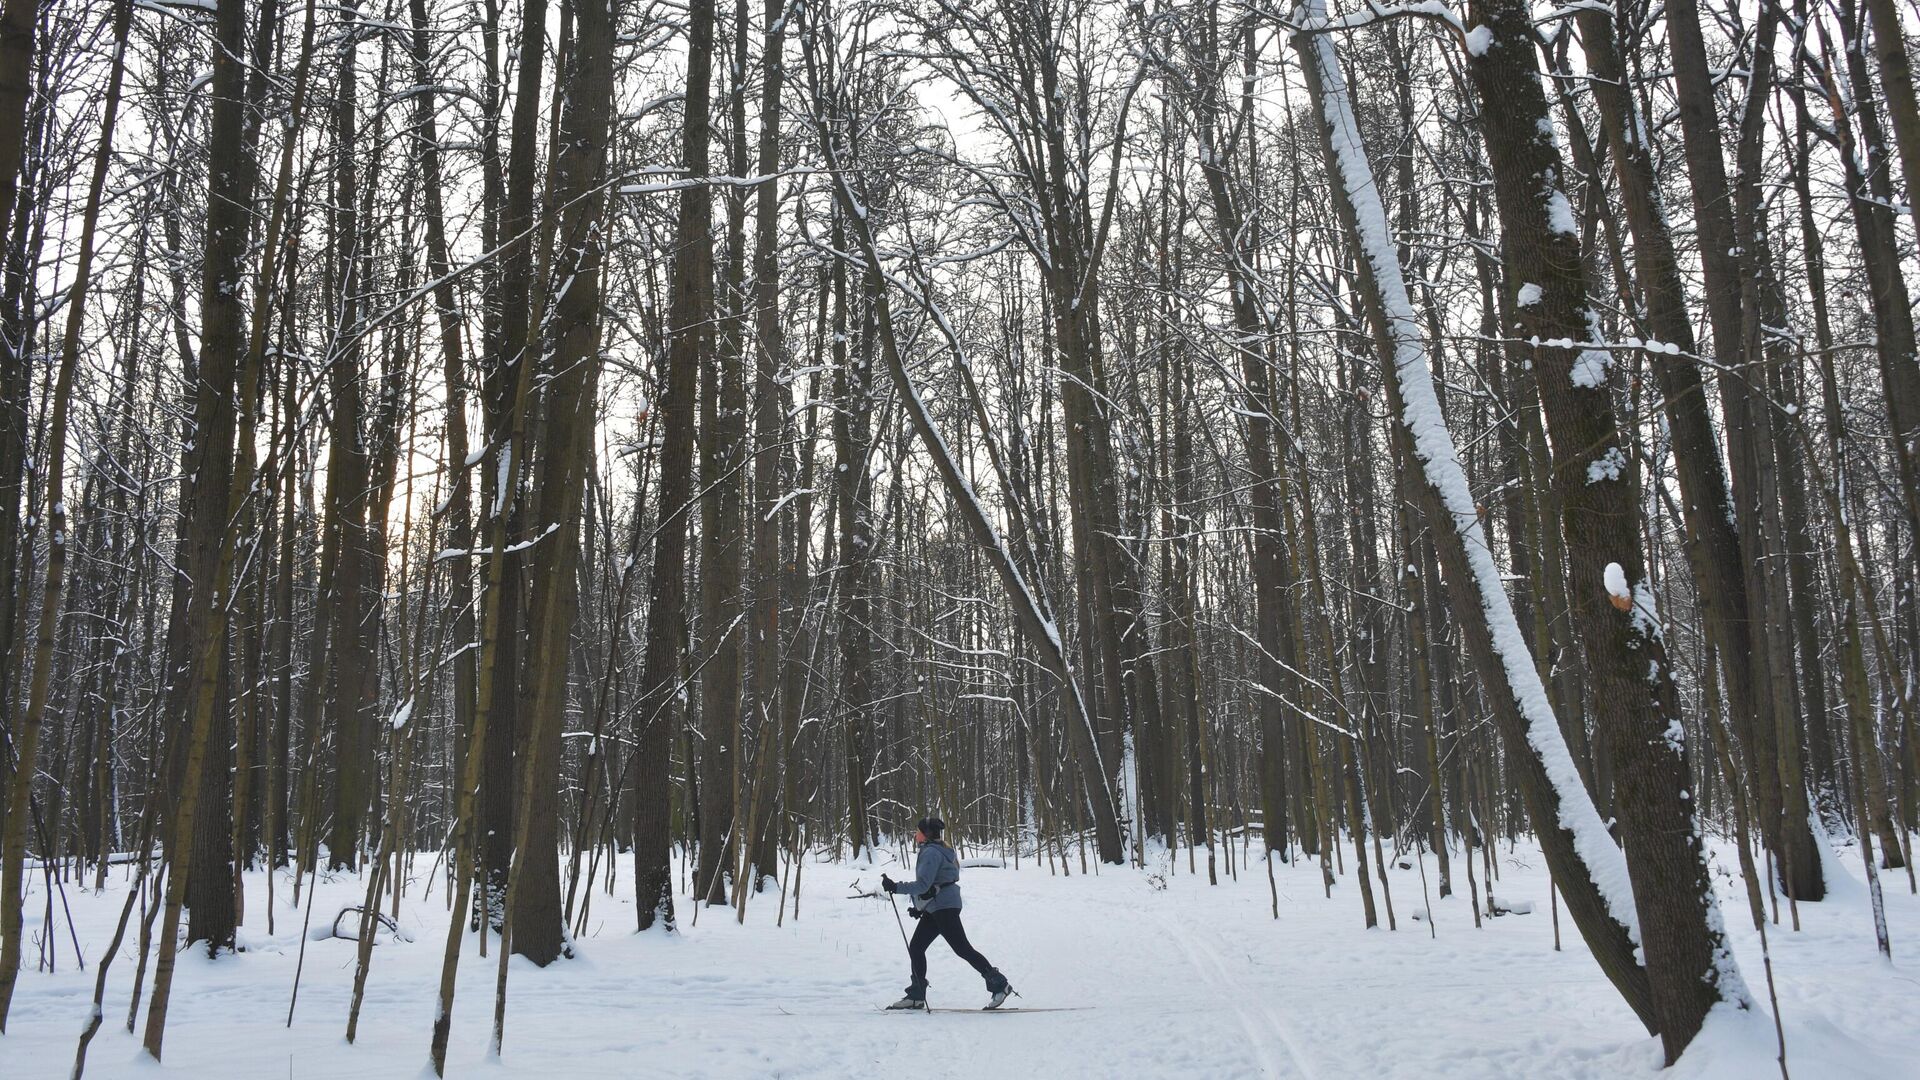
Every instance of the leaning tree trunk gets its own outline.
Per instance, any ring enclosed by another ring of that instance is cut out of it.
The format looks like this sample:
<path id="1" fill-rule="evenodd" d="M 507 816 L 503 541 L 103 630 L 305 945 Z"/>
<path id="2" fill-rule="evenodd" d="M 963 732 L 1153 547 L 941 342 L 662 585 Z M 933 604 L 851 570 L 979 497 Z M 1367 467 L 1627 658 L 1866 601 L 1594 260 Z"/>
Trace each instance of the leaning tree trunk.
<path id="1" fill-rule="evenodd" d="M 1323 146 L 1338 184 L 1335 205 L 1359 252 L 1361 296 L 1381 358 L 1392 361 L 1385 384 L 1398 423 L 1391 428 L 1403 459 L 1421 463 L 1423 483 L 1409 484 L 1419 497 L 1463 636 L 1504 741 L 1514 750 L 1511 763 L 1546 857 L 1576 923 L 1604 971 L 1650 1031 L 1658 1030 L 1648 975 L 1636 957 L 1638 930 L 1626 865 L 1589 798 L 1548 701 L 1547 692 L 1508 599 L 1462 465 L 1445 423 L 1399 260 L 1387 234 L 1386 217 L 1354 118 L 1349 91 L 1329 38 L 1318 34 L 1298 40 L 1308 88 L 1322 117 Z"/>
<path id="2" fill-rule="evenodd" d="M 804 48 L 817 142 L 833 173 L 836 202 L 853 246 L 862 261 L 881 351 L 914 433 L 931 456 L 948 494 L 958 506 L 976 543 L 985 551 L 1012 604 L 1017 626 L 1045 669 L 1059 681 L 1068 703 L 1068 736 L 1085 785 L 1101 859 L 1118 863 L 1122 849 L 1116 802 L 1103 764 L 1093 718 L 1071 666 L 1061 633 L 1012 554 L 934 422 L 907 370 L 892 318 L 886 279 L 861 192 L 854 191 L 851 174 L 843 169 L 846 152 L 825 111 L 829 103 L 819 59 L 821 26 L 807 23 Z M 955 356 L 963 385 L 971 386 L 964 351 L 942 315 L 933 319 Z M 987 444 L 1003 489 L 1011 492 L 1003 459 L 990 439 Z M 970 401 L 977 420 L 986 420 L 976 393 Z M 917 297 L 930 304 L 924 292 Z"/>
<path id="3" fill-rule="evenodd" d="M 1635 277 L 1642 293 L 1647 330 L 1657 343 L 1677 347 L 1676 354 L 1650 348 L 1648 357 L 1666 409 L 1688 538 L 1684 545 L 1708 638 L 1726 673 L 1726 684 L 1737 715 L 1755 689 L 1746 656 L 1748 596 L 1726 475 L 1696 354 L 1692 319 L 1672 237 L 1660 198 L 1651 147 L 1637 134 L 1648 129 L 1637 100 L 1631 95 L 1618 37 L 1618 22 L 1605 10 L 1582 9 L 1577 15 L 1594 94 L 1635 249 Z"/>
<path id="4" fill-rule="evenodd" d="M 453 796 L 453 821 L 448 851 L 455 872 L 429 1055 L 436 1075 L 444 1075 L 461 943 L 470 903 L 477 892 L 499 922 L 502 959 L 509 955 L 509 927 L 504 910 L 511 859 L 495 853 L 478 833 L 491 829 L 495 822 L 476 807 L 484 772 L 497 763 L 488 751 L 502 740 L 511 746 L 515 666 L 501 657 L 512 655 L 505 642 L 515 636 L 509 621 L 517 607 L 518 580 L 512 572 L 509 550 L 516 513 L 514 496 L 526 467 L 528 402 L 536 364 L 527 361 L 525 333 L 531 318 L 522 292 L 519 308 L 502 321 L 517 323 L 520 338 L 503 330 L 503 342 L 519 342 L 516 351 L 496 354 L 489 408 L 496 438 L 497 463 L 482 515 L 488 527 L 474 706 Z M 526 275 L 532 260 L 523 251 L 532 246 L 531 197 L 532 150 L 515 143 L 514 179 L 526 178 L 525 190 L 516 190 L 515 208 L 526 208 L 525 218 L 516 218 L 511 209 L 502 229 L 510 231 L 515 256 L 505 263 Z M 544 0 L 528 0 L 523 33 L 530 41 L 544 41 Z M 523 65 L 520 90 L 537 100 L 540 64 Z M 476 886 L 476 869 L 484 850 L 489 878 L 498 871 L 502 886 L 496 897 L 491 881 Z M 538 108 L 523 96 L 515 122 L 537 123 Z M 485 785 L 490 800 L 509 782 L 488 773 Z M 512 835 L 501 843 L 510 850 Z"/>

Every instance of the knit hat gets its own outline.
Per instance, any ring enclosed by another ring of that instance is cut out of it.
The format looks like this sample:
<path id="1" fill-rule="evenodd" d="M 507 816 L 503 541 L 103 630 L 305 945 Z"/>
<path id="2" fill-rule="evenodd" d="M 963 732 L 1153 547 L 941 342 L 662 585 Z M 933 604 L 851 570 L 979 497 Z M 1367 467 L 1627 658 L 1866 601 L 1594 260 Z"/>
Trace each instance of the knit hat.
<path id="1" fill-rule="evenodd" d="M 944 821 L 936 816 L 929 816 L 918 821 L 918 829 L 930 840 L 940 840 L 945 826 Z"/>

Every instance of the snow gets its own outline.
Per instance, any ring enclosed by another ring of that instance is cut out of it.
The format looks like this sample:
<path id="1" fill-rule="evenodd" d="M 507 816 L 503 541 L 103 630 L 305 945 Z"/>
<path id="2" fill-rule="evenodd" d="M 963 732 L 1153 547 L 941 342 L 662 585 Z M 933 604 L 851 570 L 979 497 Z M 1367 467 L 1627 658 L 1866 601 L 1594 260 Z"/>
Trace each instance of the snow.
<path id="1" fill-rule="evenodd" d="M 1643 580 L 1634 584 L 1632 599 L 1632 618 L 1636 629 L 1642 637 L 1650 641 L 1660 641 L 1664 639 L 1664 630 L 1659 620 L 1657 603 L 1647 581 Z"/>
<path id="2" fill-rule="evenodd" d="M 1617 562 L 1609 562 L 1606 566 L 1604 572 L 1604 579 L 1605 585 L 1610 595 L 1621 600 L 1630 601 L 1632 596 L 1624 570 L 1621 564 Z"/>
<path id="3" fill-rule="evenodd" d="M 1467 32 L 1465 39 L 1465 45 L 1469 54 L 1476 57 L 1484 56 L 1490 48 L 1494 40 L 1494 36 L 1490 28 L 1484 25 L 1477 25 Z"/>
<path id="4" fill-rule="evenodd" d="M 1570 203 L 1565 194 L 1556 188 L 1550 188 L 1546 196 L 1546 207 L 1548 215 L 1548 226 L 1551 231 L 1565 236 L 1578 236 L 1578 230 L 1575 216 Z"/>
<path id="5" fill-rule="evenodd" d="M 1538 304 L 1543 297 L 1543 289 L 1537 284 L 1529 282 L 1522 285 L 1517 294 L 1516 301 L 1517 306 L 1524 308 Z"/>
<path id="6" fill-rule="evenodd" d="M 1663 734 L 1665 740 L 1670 750 L 1677 754 L 1684 752 L 1685 742 L 1685 731 L 1684 726 L 1678 718 L 1670 718 Z M 1687 794 L 1683 792 L 1683 799 Z"/>
<path id="7" fill-rule="evenodd" d="M 495 484 L 495 501 L 490 516 L 497 518 L 503 513 L 507 500 L 512 494 L 510 490 L 511 485 L 513 458 L 512 447 L 503 448 L 498 461 Z"/>
<path id="8" fill-rule="evenodd" d="M 1605 349 L 1589 348 L 1582 350 L 1576 358 L 1572 368 L 1571 379 L 1574 386 L 1585 389 L 1605 387 L 1607 379 L 1607 373 L 1611 363 L 1611 356 Z"/>
<path id="9" fill-rule="evenodd" d="M 1618 480 L 1625 473 L 1628 466 L 1628 460 L 1624 452 L 1618 446 L 1614 446 L 1589 463 L 1586 476 L 1588 485 L 1606 480 Z"/>
<path id="10" fill-rule="evenodd" d="M 1778 1075 L 1771 1011 L 1720 1010 L 1672 1071 L 1560 915 L 1564 951 L 1555 952 L 1547 874 L 1536 847 L 1497 845 L 1496 902 L 1529 915 L 1488 919 L 1476 930 L 1458 869 L 1459 895 L 1433 900 L 1430 937 L 1418 863 L 1392 859 L 1389 874 L 1403 931 L 1365 931 L 1351 877 L 1323 899 L 1314 860 L 1274 865 L 1281 918 L 1272 920 L 1265 870 L 1256 857 L 1216 888 L 1188 872 L 1186 853 L 1150 852 L 1148 867 L 1056 878 L 1026 854 L 1019 869 L 969 869 L 962 875 L 968 936 L 1020 990 L 1013 1006 L 1077 1011 L 992 1016 L 966 1012 L 907 1017 L 875 1011 L 898 996 L 907 976 L 899 932 L 885 899 L 843 899 L 898 868 L 898 849 L 876 851 L 871 870 L 814 861 L 805 868 L 800 916 L 775 927 L 777 893 L 751 901 L 744 927 L 728 908 L 705 909 L 696 927 L 682 893 L 678 934 L 634 934 L 630 879 L 623 873 L 614 896 L 598 889 L 578 957 L 540 970 L 517 960 L 511 967 L 503 1059 L 486 1063 L 495 969 L 466 934 L 453 1017 L 449 1077 L 844 1077 L 910 1068 L 921 1077 L 1368 1077 L 1380 1080 L 1551 1076 L 1571 1080 L 1750 1080 Z M 284 874 L 276 883 L 275 933 L 265 932 L 266 875 L 249 872 L 244 953 L 210 960 L 198 949 L 181 952 L 162 1068 L 150 1066 L 122 1025 L 134 967 L 129 943 L 111 970 L 106 1023 L 89 1052 L 88 1078 L 412 1078 L 423 1074 L 446 924 L 443 884 L 430 852 L 415 857 L 396 937 L 379 936 L 356 1044 L 342 1040 L 354 969 L 352 940 L 309 939 L 293 1025 L 284 1027 L 303 925 Z M 1878 959 L 1857 851 L 1830 858 L 1836 898 L 1799 907 L 1803 931 L 1769 927 L 1792 1075 L 1827 1080 L 1908 1075 L 1920 1048 L 1920 1004 L 1912 961 Z M 64 1077 L 92 996 L 94 956 L 109 938 L 128 886 L 118 866 L 102 896 L 66 888 L 90 966 L 79 972 L 64 947 L 56 975 L 23 969 L 4 1046 L 5 1076 Z M 986 999 L 978 978 L 939 943 L 929 956 L 933 1005 L 970 1010 Z M 323 931 L 342 907 L 362 902 L 365 881 L 346 874 L 321 881 L 311 927 Z M 1920 902 L 1901 887 L 1885 897 L 1895 942 L 1920 935 Z M 1743 917 L 1730 931 L 1737 957 L 1758 969 L 1758 937 Z M 1715 872 L 1723 902 L 1745 911 L 1743 884 Z M 43 879 L 32 876 L 27 911 L 44 909 Z M 1733 850 L 1719 847 L 1715 870 L 1738 867 Z"/>

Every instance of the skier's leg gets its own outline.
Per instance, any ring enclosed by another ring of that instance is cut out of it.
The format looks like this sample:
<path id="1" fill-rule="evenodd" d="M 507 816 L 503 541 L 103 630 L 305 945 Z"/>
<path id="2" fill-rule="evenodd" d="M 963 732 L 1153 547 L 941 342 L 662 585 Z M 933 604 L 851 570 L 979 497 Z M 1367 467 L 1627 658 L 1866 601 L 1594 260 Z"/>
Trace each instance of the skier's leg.
<path id="1" fill-rule="evenodd" d="M 1006 981 L 1004 977 L 984 956 L 971 946 L 961 921 L 961 912 L 957 909 L 948 909 L 936 913 L 929 917 L 939 919 L 939 931 L 957 956 L 969 963 L 984 979 L 990 991 L 997 991 Z"/>
<path id="2" fill-rule="evenodd" d="M 926 953 L 929 946 L 941 933 L 933 917 L 923 917 L 917 925 L 909 945 L 911 983 L 907 990 L 907 996 L 918 999 L 924 999 L 927 985 L 926 972 L 927 968 Z"/>

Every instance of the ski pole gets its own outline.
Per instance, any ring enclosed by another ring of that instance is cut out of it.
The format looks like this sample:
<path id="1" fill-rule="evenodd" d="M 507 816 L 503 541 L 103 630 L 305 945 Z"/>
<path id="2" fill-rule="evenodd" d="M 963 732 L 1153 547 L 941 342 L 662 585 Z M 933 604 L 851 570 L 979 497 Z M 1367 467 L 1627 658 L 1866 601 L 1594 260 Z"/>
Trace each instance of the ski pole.
<path id="1" fill-rule="evenodd" d="M 896 901 L 892 893 L 888 893 L 887 896 L 896 918 L 896 922 L 903 940 L 903 946 L 906 946 L 910 951 L 911 947 L 904 929 L 904 923 L 899 914 Z"/>

